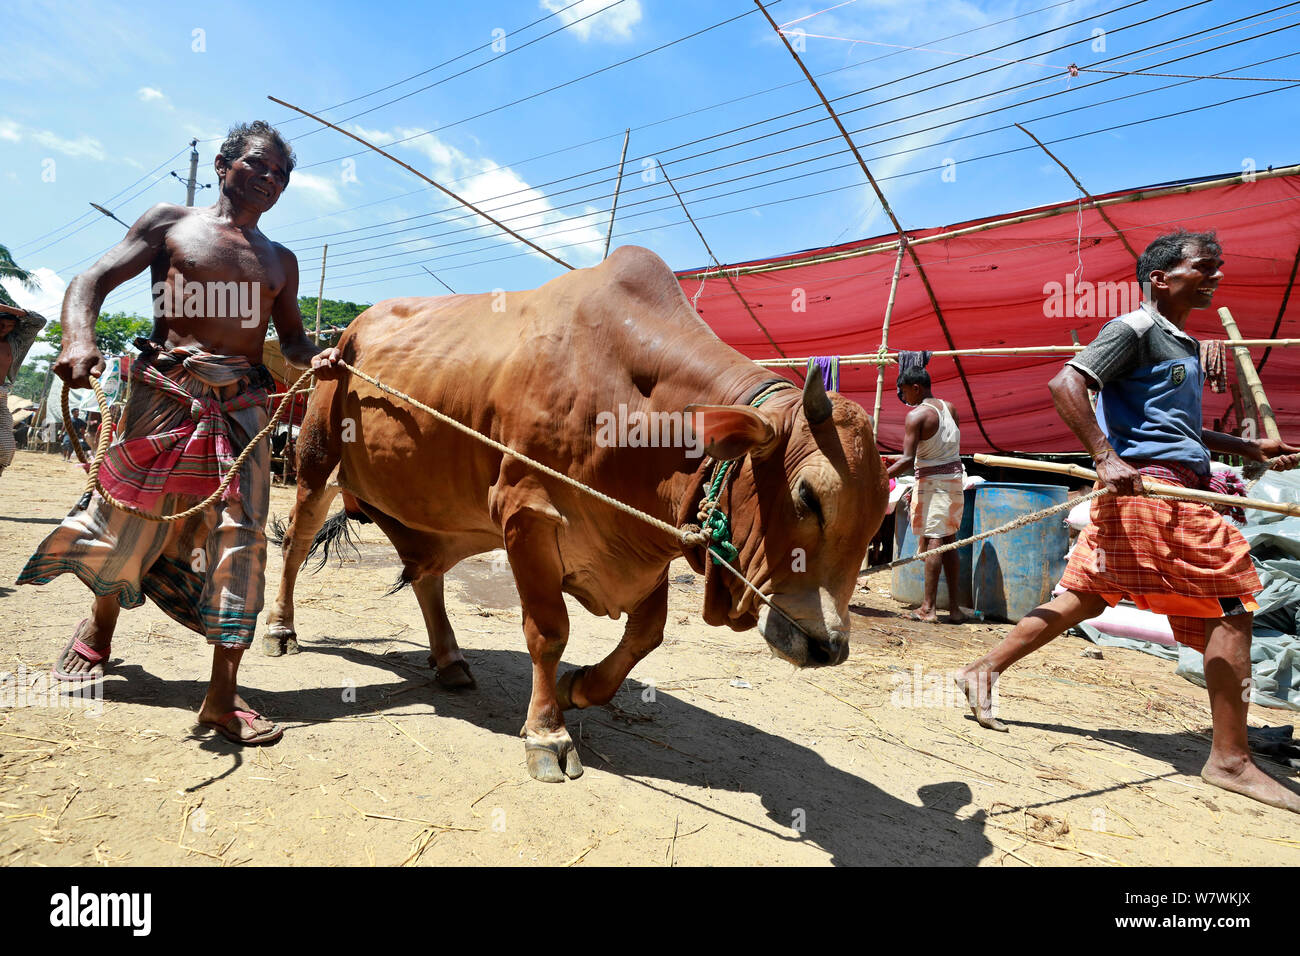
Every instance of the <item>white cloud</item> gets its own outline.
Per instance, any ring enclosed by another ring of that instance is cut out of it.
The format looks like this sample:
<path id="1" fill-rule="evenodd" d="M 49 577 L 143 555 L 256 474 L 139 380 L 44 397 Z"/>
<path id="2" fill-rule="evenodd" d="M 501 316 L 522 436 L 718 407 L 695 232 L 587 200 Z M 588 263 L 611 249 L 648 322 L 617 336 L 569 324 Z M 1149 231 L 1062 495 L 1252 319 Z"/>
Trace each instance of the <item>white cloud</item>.
<path id="1" fill-rule="evenodd" d="M 559 19 L 565 24 L 576 24 L 566 32 L 585 42 L 593 38 L 607 42 L 629 41 L 633 36 L 632 29 L 642 18 L 641 0 L 626 0 L 600 13 L 595 12 L 610 6 L 611 0 L 582 0 L 570 7 L 571 0 L 540 0 L 540 8 L 559 14 Z"/>
<path id="2" fill-rule="evenodd" d="M 137 92 L 137 98 L 141 101 L 147 103 L 156 102 L 170 110 L 174 109 L 167 96 L 160 90 L 156 88 L 146 86 L 140 88 Z"/>
<path id="3" fill-rule="evenodd" d="M 595 265 L 602 258 L 604 245 L 603 227 L 593 224 L 594 216 L 605 215 L 590 207 L 576 214 L 555 209 L 547 197 L 508 167 L 501 167 L 488 156 L 473 157 L 429 134 L 420 135 L 417 128 L 398 128 L 392 131 L 370 130 L 355 126 L 353 132 L 380 145 L 387 145 L 398 139 L 414 138 L 398 147 L 422 153 L 430 162 L 426 171 L 435 180 L 544 248 L 575 245 L 560 252 L 562 258 Z M 495 227 L 483 221 L 482 232 L 511 242 Z M 538 231 L 558 233 L 553 236 L 535 236 Z"/>
<path id="4" fill-rule="evenodd" d="M 5 290 L 20 307 L 39 313 L 48 319 L 53 320 L 59 318 L 63 297 L 67 283 L 48 267 L 41 267 L 32 270 L 40 284 L 40 288 L 33 292 L 27 290 L 15 279 L 5 279 L 2 284 Z"/>
<path id="5" fill-rule="evenodd" d="M 0 118 L 0 138 L 12 142 L 19 142 L 28 139 L 48 149 L 75 157 L 85 157 L 96 160 L 106 159 L 106 153 L 101 143 L 93 137 L 85 135 L 80 136 L 75 139 L 68 139 L 50 131 L 26 126 L 5 118 Z"/>
<path id="6" fill-rule="evenodd" d="M 303 171 L 296 171 L 291 175 L 290 186 L 296 193 L 305 190 L 318 199 L 331 204 L 338 204 L 341 200 L 337 183 L 328 177 L 317 175 Z"/>

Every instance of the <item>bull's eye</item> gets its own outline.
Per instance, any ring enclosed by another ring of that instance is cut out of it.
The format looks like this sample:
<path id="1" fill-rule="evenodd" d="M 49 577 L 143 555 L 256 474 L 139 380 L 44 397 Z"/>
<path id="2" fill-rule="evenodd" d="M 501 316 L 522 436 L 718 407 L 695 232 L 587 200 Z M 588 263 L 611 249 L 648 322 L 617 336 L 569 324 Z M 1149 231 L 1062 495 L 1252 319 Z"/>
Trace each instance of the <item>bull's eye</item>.
<path id="1" fill-rule="evenodd" d="M 798 486 L 798 497 L 800 502 L 807 511 L 815 516 L 820 523 L 824 522 L 823 514 L 819 500 L 808 482 L 801 479 Z"/>

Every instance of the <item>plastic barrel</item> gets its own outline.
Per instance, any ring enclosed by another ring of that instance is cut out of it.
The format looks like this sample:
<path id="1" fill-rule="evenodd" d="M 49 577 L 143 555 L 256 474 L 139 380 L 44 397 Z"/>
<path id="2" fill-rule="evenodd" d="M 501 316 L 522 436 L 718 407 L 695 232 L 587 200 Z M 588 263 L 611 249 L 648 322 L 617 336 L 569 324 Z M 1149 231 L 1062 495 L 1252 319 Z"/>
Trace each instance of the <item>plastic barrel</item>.
<path id="1" fill-rule="evenodd" d="M 972 575 L 974 607 L 988 617 L 1016 622 L 1047 601 L 1065 569 L 1069 538 L 1063 511 L 976 543 Z M 987 483 L 977 487 L 974 507 L 973 534 L 979 534 L 1010 522 L 1019 517 L 1067 501 L 1069 492 L 1064 486 L 1009 483 Z"/>
<path id="2" fill-rule="evenodd" d="M 924 597 L 924 561 L 918 561 L 892 570 L 891 594 L 895 600 L 908 604 L 921 605 Z M 911 530 L 909 512 L 900 508 L 895 514 L 895 559 L 913 556 L 917 551 L 918 540 Z M 973 607 L 972 586 L 972 545 L 957 549 L 959 560 L 958 606 Z M 963 518 L 957 534 L 958 540 L 971 537 L 974 517 L 975 487 L 965 491 Z M 937 609 L 949 609 L 946 579 L 941 572 L 936 602 Z"/>

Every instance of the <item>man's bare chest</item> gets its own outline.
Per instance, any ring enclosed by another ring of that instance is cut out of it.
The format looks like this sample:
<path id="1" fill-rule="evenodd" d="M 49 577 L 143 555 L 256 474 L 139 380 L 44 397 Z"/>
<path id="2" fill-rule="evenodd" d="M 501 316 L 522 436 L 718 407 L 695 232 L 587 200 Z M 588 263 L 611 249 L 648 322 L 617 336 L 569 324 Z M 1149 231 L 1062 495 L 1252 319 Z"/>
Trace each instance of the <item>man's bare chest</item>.
<path id="1" fill-rule="evenodd" d="M 270 303 L 285 285 L 286 275 L 274 245 L 260 235 L 251 238 L 235 230 L 222 229 L 201 221 L 193 220 L 178 224 L 167 238 L 168 271 L 173 278 L 179 273 L 187 283 L 246 283 L 256 287 L 262 300 Z"/>

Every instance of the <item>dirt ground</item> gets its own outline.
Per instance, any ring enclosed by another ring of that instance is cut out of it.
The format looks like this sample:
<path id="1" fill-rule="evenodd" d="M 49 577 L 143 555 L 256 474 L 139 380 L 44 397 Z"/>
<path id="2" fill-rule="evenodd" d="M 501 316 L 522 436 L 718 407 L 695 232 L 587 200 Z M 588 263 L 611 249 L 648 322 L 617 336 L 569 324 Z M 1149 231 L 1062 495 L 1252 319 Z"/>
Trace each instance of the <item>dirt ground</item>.
<path id="1" fill-rule="evenodd" d="M 1006 624 L 928 625 L 902 621 L 883 576 L 856 599 L 852 654 L 842 667 L 800 672 L 770 655 L 759 635 L 706 627 L 699 619 L 700 583 L 683 562 L 674 566 L 665 644 L 638 666 L 612 704 L 568 716 L 587 773 L 578 780 L 551 786 L 528 779 L 519 733 L 529 694 L 530 673 L 514 586 L 500 552 L 466 561 L 448 577 L 448 610 L 480 687 L 457 695 L 432 684 L 420 614 L 410 591 L 384 597 L 398 570 L 395 554 L 374 526 L 362 526 L 361 559 L 300 579 L 297 619 L 304 653 L 279 659 L 248 652 L 240 669 L 245 698 L 287 728 L 274 747 L 241 750 L 195 724 L 211 658 L 203 642 L 150 605 L 122 615 L 101 700 L 49 705 L 44 672 L 88 606 L 88 591 L 68 574 L 41 589 L 11 585 L 27 556 L 79 496 L 83 473 L 54 456 L 22 452 L 0 481 L 0 663 L 6 707 L 0 710 L 0 862 L 9 865 L 492 864 L 603 865 L 1296 865 L 1300 860 L 1296 817 L 1203 785 L 1197 775 L 1209 749 L 1206 693 L 1172 674 L 1174 665 L 1136 652 L 1106 649 L 1102 660 L 1081 657 L 1087 642 L 1064 636 L 1010 672 L 1000 683 L 1005 735 L 981 730 L 948 690 L 947 674 L 1004 635 Z M 623 623 L 593 618 L 572 601 L 567 663 L 594 663 L 616 643 Z M 1290 723 L 1287 713 L 1251 708 L 1252 724 Z M 276 486 L 271 511 L 287 516 L 294 489 Z M 279 584 L 280 558 L 272 549 L 267 595 Z"/>

